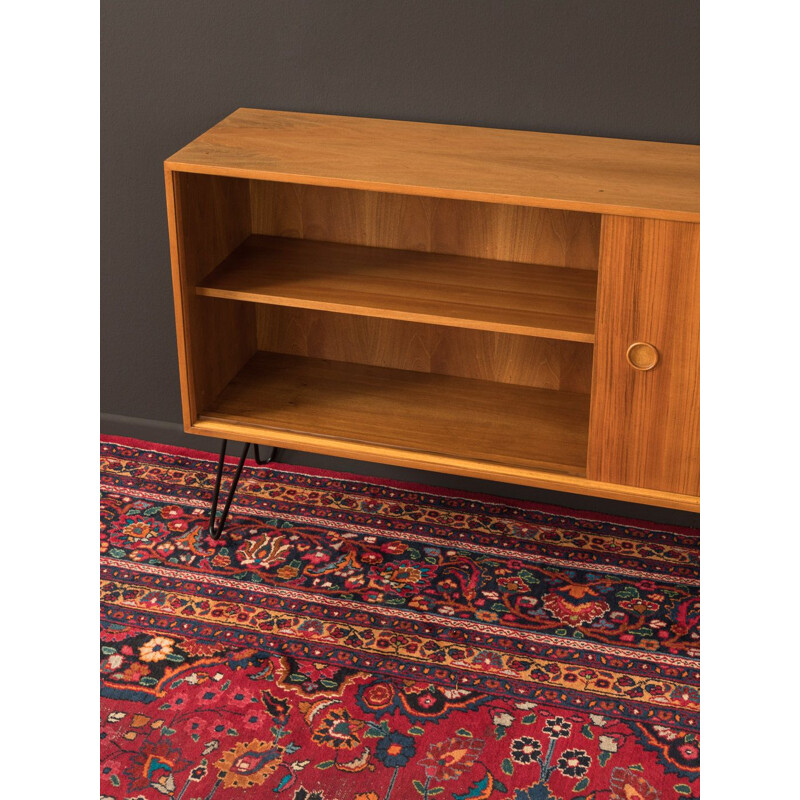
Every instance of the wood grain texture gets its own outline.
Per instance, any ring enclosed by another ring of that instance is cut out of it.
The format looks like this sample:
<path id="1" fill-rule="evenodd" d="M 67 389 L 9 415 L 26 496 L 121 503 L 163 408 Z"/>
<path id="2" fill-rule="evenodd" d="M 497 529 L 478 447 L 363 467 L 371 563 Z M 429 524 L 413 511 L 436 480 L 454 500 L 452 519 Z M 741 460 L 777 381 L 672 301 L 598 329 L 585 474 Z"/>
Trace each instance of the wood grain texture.
<path id="1" fill-rule="evenodd" d="M 256 309 L 258 349 L 279 353 L 447 375 L 589 394 L 591 385 L 592 346 L 587 344 L 405 322 L 302 309 L 262 305 Z"/>
<path id="2" fill-rule="evenodd" d="M 539 470 L 477 460 L 344 440 L 315 435 L 265 428 L 251 422 L 208 418 L 203 418 L 187 428 L 188 432 L 240 441 L 301 450 L 333 456 L 358 459 L 407 467 L 553 490 L 696 512 L 700 510 L 698 497 L 591 480 L 583 477 L 545 470 Z"/>
<path id="3" fill-rule="evenodd" d="M 596 270 L 599 250 L 600 215 L 559 210 L 307 185 L 252 180 L 250 184 L 252 233 L 381 247 Z"/>
<path id="4" fill-rule="evenodd" d="M 200 418 L 238 422 L 270 429 L 410 450 L 583 475 L 585 467 L 589 396 L 447 376 L 260 352 L 256 353 Z"/>
<path id="5" fill-rule="evenodd" d="M 593 342 L 596 295 L 596 272 L 411 251 L 266 236 L 251 236 L 196 288 L 201 295 L 444 325 L 585 342 Z"/>
<path id="6" fill-rule="evenodd" d="M 255 310 L 245 304 L 199 297 L 194 287 L 249 234 L 249 192 L 241 182 L 224 178 L 166 171 L 168 203 L 173 205 L 171 229 L 173 284 L 179 345 L 179 360 L 184 421 L 186 426 L 197 417 L 197 412 L 215 397 L 256 350 Z"/>
<path id="7" fill-rule="evenodd" d="M 694 496 L 699 495 L 699 225 L 614 217 L 603 220 L 591 418 L 587 478 Z M 637 341 L 649 343 L 659 351 L 659 361 L 651 371 L 634 370 L 625 357 L 630 344 Z"/>
<path id="8" fill-rule="evenodd" d="M 240 108 L 167 160 L 171 168 L 239 177 L 519 205 L 689 221 L 699 221 L 699 150 L 697 146 L 361 118 Z"/>
<path id="9" fill-rule="evenodd" d="M 213 436 L 238 442 L 252 442 L 269 446 L 282 447 L 344 458 L 353 458 L 415 469 L 422 469 L 504 483 L 513 483 L 561 492 L 566 492 L 648 505 L 696 512 L 700 510 L 700 501 L 697 497 L 592 480 L 562 473 L 531 469 L 430 453 L 421 453 L 400 448 L 346 441 L 308 434 L 264 428 L 251 423 L 219 419 L 201 419 L 186 428 L 187 433 L 195 433 L 201 436 Z"/>

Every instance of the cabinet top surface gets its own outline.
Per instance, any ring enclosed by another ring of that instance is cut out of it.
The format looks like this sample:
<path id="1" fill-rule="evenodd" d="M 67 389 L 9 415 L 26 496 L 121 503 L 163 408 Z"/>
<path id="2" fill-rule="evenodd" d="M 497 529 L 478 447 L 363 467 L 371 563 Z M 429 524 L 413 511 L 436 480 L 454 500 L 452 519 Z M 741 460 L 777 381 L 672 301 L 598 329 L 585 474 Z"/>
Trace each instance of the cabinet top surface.
<path id="1" fill-rule="evenodd" d="M 240 108 L 165 161 L 168 169 L 249 178 L 473 200 L 695 222 L 699 221 L 699 146 L 522 131 Z"/>

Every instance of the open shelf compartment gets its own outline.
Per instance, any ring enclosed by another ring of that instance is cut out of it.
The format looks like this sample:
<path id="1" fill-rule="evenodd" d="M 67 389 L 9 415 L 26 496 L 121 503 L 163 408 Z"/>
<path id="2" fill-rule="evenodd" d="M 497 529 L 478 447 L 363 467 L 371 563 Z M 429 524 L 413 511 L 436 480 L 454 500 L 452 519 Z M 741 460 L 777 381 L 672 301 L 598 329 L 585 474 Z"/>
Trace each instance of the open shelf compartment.
<path id="1" fill-rule="evenodd" d="M 172 174 L 175 209 L 176 295 L 179 300 L 184 416 L 187 431 L 329 454 L 459 470 L 467 474 L 535 473 L 584 478 L 586 470 L 600 224 L 598 214 L 463 200 L 178 172 Z"/>
<path id="2" fill-rule="evenodd" d="M 239 426 L 242 438 L 269 437 L 270 431 L 399 449 L 412 452 L 454 456 L 460 458 L 581 476 L 585 474 L 589 408 L 589 394 L 559 391 L 482 380 L 257 351 L 199 418 L 200 423 L 222 422 Z"/>
<path id="3" fill-rule="evenodd" d="M 325 242 L 275 236 L 251 235 L 195 288 L 198 295 L 353 314 L 593 343 L 597 280 L 595 271 L 443 254 Z"/>

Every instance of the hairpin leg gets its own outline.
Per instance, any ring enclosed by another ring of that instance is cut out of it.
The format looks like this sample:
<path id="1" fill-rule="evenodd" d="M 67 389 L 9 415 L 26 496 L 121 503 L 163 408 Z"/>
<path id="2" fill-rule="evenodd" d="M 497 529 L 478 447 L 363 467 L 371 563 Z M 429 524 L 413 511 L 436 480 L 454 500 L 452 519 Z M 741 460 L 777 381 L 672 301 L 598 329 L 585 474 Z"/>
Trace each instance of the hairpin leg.
<path id="1" fill-rule="evenodd" d="M 276 450 L 275 447 L 270 448 L 270 452 L 266 459 L 261 460 L 260 455 L 259 447 L 257 444 L 253 444 L 254 452 L 254 459 L 258 465 L 262 466 L 270 463 L 273 461 Z"/>
<path id="2" fill-rule="evenodd" d="M 222 439 L 219 459 L 217 467 L 215 486 L 209 520 L 208 531 L 214 540 L 219 538 L 225 525 L 242 470 L 250 447 L 250 443 L 245 443 L 237 467 L 235 471 L 221 515 L 217 524 L 217 512 L 222 476 L 224 469 L 227 440 Z M 272 462 L 275 452 L 275 448 L 271 448 L 267 459 L 261 459 L 258 445 L 253 445 L 256 463 L 262 466 Z"/>

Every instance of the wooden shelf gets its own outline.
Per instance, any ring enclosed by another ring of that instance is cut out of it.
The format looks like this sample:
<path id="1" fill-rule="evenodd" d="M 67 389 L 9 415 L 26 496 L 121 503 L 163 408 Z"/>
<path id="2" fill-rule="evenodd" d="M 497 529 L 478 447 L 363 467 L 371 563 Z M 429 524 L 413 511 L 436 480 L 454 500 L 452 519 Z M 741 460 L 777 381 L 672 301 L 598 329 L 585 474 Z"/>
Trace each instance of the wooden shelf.
<path id="1" fill-rule="evenodd" d="M 589 406 L 589 395 L 518 386 L 473 379 L 260 352 L 253 356 L 209 408 L 200 412 L 199 421 L 217 420 L 257 429 L 260 435 L 271 430 L 395 448 L 401 451 L 453 455 L 461 458 L 585 476 Z"/>
<path id="2" fill-rule="evenodd" d="M 593 270 L 565 268 L 423 252 L 341 244 L 271 236 L 251 235 L 195 289 L 199 295 L 418 322 L 590 343 L 594 341 L 597 274 Z"/>

